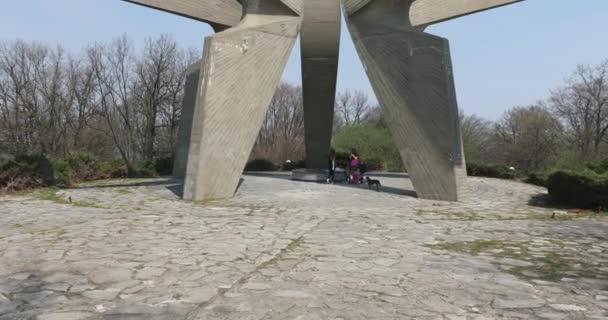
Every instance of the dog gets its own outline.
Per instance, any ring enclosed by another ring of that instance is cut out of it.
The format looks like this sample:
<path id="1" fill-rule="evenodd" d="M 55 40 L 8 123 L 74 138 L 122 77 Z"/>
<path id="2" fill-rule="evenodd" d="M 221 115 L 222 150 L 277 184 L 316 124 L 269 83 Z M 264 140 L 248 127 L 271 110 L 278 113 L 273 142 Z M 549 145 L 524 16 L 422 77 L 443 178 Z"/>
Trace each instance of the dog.
<path id="1" fill-rule="evenodd" d="M 368 185 L 368 189 L 371 189 L 373 185 L 374 186 L 375 186 L 377 191 L 380 191 L 381 186 L 382 186 L 379 180 L 372 179 L 369 177 L 364 178 L 366 179 Z"/>

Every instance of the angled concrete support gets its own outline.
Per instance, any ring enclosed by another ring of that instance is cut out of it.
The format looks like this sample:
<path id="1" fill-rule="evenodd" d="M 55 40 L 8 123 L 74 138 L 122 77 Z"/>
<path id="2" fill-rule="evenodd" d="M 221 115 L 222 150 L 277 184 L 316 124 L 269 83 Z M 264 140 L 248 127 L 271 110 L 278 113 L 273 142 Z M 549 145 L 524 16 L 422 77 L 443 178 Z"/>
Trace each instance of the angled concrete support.
<path id="1" fill-rule="evenodd" d="M 163 11 L 210 24 L 215 28 L 224 29 L 235 25 L 240 22 L 242 13 L 242 7 L 238 0 L 181 0 L 177 1 L 163 0 L 122 0 L 124 1 Z"/>
<path id="2" fill-rule="evenodd" d="M 305 124 L 306 163 L 307 169 L 327 169 L 327 157 L 331 144 L 334 115 L 340 36 L 340 0 L 305 0 L 304 5 L 304 13 L 301 38 L 303 96 Z"/>
<path id="3" fill-rule="evenodd" d="M 200 85 L 194 113 L 183 199 L 196 201 L 229 197 L 234 194 L 247 160 L 260 129 L 268 107 L 283 71 L 298 34 L 301 18 L 291 7 L 278 0 L 245 0 L 243 4 L 245 13 L 241 22 L 235 27 L 206 38 L 203 61 L 200 77 Z"/>
<path id="4" fill-rule="evenodd" d="M 523 0 L 442 0 L 416 0 L 411 7 L 409 15 L 412 26 L 417 27 L 423 27 L 471 14 L 523 1 Z"/>
<path id="5" fill-rule="evenodd" d="M 190 144 L 190 139 L 192 130 L 194 113 L 196 104 L 197 92 L 198 92 L 202 60 L 199 61 L 190 66 L 187 71 L 184 98 L 182 105 L 181 114 L 174 160 L 173 176 L 177 178 L 184 179 L 186 172 Z"/>
<path id="6" fill-rule="evenodd" d="M 418 196 L 422 198 L 441 200 L 457 200 L 462 196 L 465 189 L 466 168 L 463 154 L 456 99 L 448 40 L 427 34 L 416 29 L 404 15 L 409 10 L 412 0 L 372 0 L 362 5 L 360 0 L 345 0 L 348 26 L 359 54 L 375 92 L 383 109 L 386 121 L 391 131 Z"/>

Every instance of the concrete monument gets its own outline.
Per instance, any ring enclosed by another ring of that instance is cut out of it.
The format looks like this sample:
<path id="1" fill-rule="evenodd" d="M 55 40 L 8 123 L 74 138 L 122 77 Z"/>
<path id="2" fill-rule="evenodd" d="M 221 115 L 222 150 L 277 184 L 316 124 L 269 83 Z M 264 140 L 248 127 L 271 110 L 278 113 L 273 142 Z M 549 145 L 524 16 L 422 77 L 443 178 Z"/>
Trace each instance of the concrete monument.
<path id="1" fill-rule="evenodd" d="M 298 35 L 301 41 L 307 169 L 325 169 L 332 132 L 340 34 L 340 0 L 123 0 L 176 14 L 210 24 L 217 33 L 205 39 L 203 59 L 189 69 L 174 174 L 185 179 L 184 199 L 195 201 L 231 197 L 234 193 L 263 121 L 265 114 Z M 448 40 L 423 32 L 427 26 L 447 20 L 517 2 L 523 0 L 341 0 L 348 27 L 385 117 L 417 193 L 420 198 L 456 201 L 465 194 L 466 168 L 462 145 Z"/>

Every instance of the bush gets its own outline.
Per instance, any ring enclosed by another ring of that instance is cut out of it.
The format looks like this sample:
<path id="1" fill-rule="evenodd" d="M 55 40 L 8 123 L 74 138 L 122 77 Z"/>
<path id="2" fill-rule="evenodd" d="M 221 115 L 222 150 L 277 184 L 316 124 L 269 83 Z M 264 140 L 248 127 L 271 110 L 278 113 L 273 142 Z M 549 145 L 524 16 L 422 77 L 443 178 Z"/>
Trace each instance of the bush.
<path id="1" fill-rule="evenodd" d="M 507 179 L 511 180 L 517 178 L 517 172 L 504 165 L 489 165 L 472 162 L 467 164 L 467 172 L 468 176 L 490 177 L 492 178 Z"/>
<path id="2" fill-rule="evenodd" d="M 548 180 L 551 175 L 556 171 L 553 170 L 546 170 L 542 171 L 534 171 L 529 173 L 525 180 L 526 183 L 533 184 L 538 186 L 547 187 Z"/>
<path id="3" fill-rule="evenodd" d="M 69 187 L 81 182 L 132 177 L 143 178 L 156 177 L 160 174 L 165 175 L 171 174 L 173 163 L 172 159 L 162 158 L 155 161 L 147 161 L 136 164 L 130 173 L 125 163 L 121 160 L 103 161 L 88 153 L 75 153 L 65 158 L 49 160 L 45 155 L 22 155 L 15 158 L 3 157 L 0 163 L 0 192 L 11 192 L 55 185 Z"/>
<path id="4" fill-rule="evenodd" d="M 367 159 L 363 159 L 363 163 L 366 167 L 367 172 L 372 171 L 382 171 L 388 168 L 386 162 L 381 159 L 377 158 L 365 158 Z"/>
<path id="5" fill-rule="evenodd" d="M 173 171 L 173 167 L 174 165 L 172 156 L 167 158 L 160 158 L 155 161 L 155 170 L 157 174 L 163 176 L 167 176 L 172 175 Z"/>
<path id="6" fill-rule="evenodd" d="M 159 174 L 157 173 L 156 168 L 156 162 L 154 161 L 144 161 L 138 163 L 134 165 L 133 170 L 130 176 L 132 178 L 151 178 L 158 177 Z"/>
<path id="7" fill-rule="evenodd" d="M 561 171 L 557 171 L 550 176 L 547 182 L 547 186 L 552 200 L 558 203 L 583 209 L 604 209 L 608 208 L 608 174 L 600 175 L 590 170 L 580 171 L 582 172 Z"/>
<path id="8" fill-rule="evenodd" d="M 591 170 L 597 174 L 601 174 L 608 173 L 608 159 L 606 159 L 601 161 L 595 162 L 591 162 L 586 164 L 586 167 Z"/>
<path id="9" fill-rule="evenodd" d="M 57 184 L 63 186 L 71 186 L 78 183 L 88 181 L 100 180 L 118 178 L 123 178 L 128 176 L 128 171 L 126 165 L 121 161 L 101 161 L 94 156 L 88 153 L 75 153 L 63 159 L 54 159 L 53 164 L 55 172 L 55 179 Z"/>
<path id="10" fill-rule="evenodd" d="M 9 161 L 14 160 L 14 159 L 15 158 L 8 154 L 0 152 L 0 168 L 9 162 Z"/>
<path id="11" fill-rule="evenodd" d="M 399 152 L 393 141 L 392 137 L 388 129 L 383 127 L 366 124 L 364 125 L 357 125 L 344 128 L 337 132 L 334 138 L 333 144 L 336 150 L 340 150 L 337 154 L 337 161 L 339 166 L 342 167 L 348 163 L 349 152 L 353 147 L 360 153 L 362 162 L 368 165 L 369 170 L 381 170 L 404 171 L 403 166 Z"/>
<path id="12" fill-rule="evenodd" d="M 12 192 L 47 186 L 53 184 L 54 180 L 53 169 L 52 163 L 43 155 L 22 155 L 10 160 L 5 161 L 0 167 L 0 191 L 5 192 Z"/>
<path id="13" fill-rule="evenodd" d="M 299 160 L 297 161 L 285 162 L 281 167 L 281 171 L 293 171 L 291 170 L 306 168 L 306 164 L 304 160 Z"/>
<path id="14" fill-rule="evenodd" d="M 245 171 L 274 171 L 276 170 L 276 166 L 270 161 L 265 159 L 256 159 L 248 162 L 245 168 Z"/>

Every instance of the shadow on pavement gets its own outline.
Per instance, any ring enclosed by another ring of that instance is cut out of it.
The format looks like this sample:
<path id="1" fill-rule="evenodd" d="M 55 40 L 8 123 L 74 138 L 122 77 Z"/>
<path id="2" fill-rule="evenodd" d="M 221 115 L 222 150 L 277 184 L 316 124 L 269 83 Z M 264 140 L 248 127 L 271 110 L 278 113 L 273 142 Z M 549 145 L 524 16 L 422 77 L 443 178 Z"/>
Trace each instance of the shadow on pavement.
<path id="1" fill-rule="evenodd" d="M 74 188 L 77 189 L 101 189 L 110 188 L 133 187 L 165 186 L 165 188 L 180 198 L 183 196 L 183 180 L 169 177 L 166 177 L 160 180 L 137 182 L 129 181 L 107 184 L 86 185 Z M 314 182 L 304 182 L 291 180 L 291 174 L 284 172 L 246 172 L 243 176 L 252 176 L 286 180 L 302 183 L 316 183 Z M 411 197 L 417 197 L 416 192 L 408 189 L 391 187 L 383 185 L 379 192 Z M 380 173 L 372 172 L 368 175 L 374 178 L 387 177 L 388 178 L 405 179 L 409 178 L 408 174 L 398 173 Z M 362 190 L 368 190 L 367 184 L 349 184 L 345 182 L 339 182 L 332 185 L 339 187 L 344 187 Z M 240 189 L 244 181 L 244 178 L 240 178 L 235 194 Z M 369 191 L 376 191 L 373 188 Z"/>
<path id="2" fill-rule="evenodd" d="M 270 178 L 286 180 L 291 180 L 291 174 L 287 172 L 246 172 L 244 175 Z M 417 193 L 413 190 L 391 187 L 383 185 L 379 192 L 411 197 L 417 197 Z M 404 173 L 392 173 L 374 172 L 370 172 L 369 176 L 373 178 L 377 178 L 381 177 L 398 179 L 401 178 L 405 179 L 409 178 L 409 175 Z M 342 182 L 333 184 L 334 186 L 351 188 L 363 190 L 368 190 L 367 184 L 349 184 L 345 182 Z M 293 180 L 294 182 L 305 183 L 316 183 L 325 184 L 322 182 L 306 182 Z M 375 191 L 375 189 L 371 189 L 371 191 Z"/>
<path id="3" fill-rule="evenodd" d="M 567 211 L 569 210 L 580 211 L 585 211 L 573 206 L 569 206 L 557 203 L 551 199 L 550 195 L 546 193 L 540 193 L 532 196 L 528 201 L 528 205 L 547 209 L 551 209 Z"/>
<path id="4" fill-rule="evenodd" d="M 417 198 L 417 195 L 415 191 L 406 189 L 391 187 L 386 186 L 382 186 L 378 192 L 381 193 L 386 193 Z M 375 188 L 369 189 L 367 184 L 359 184 L 335 183 L 334 186 L 352 188 L 361 190 L 365 190 L 377 192 Z"/>

